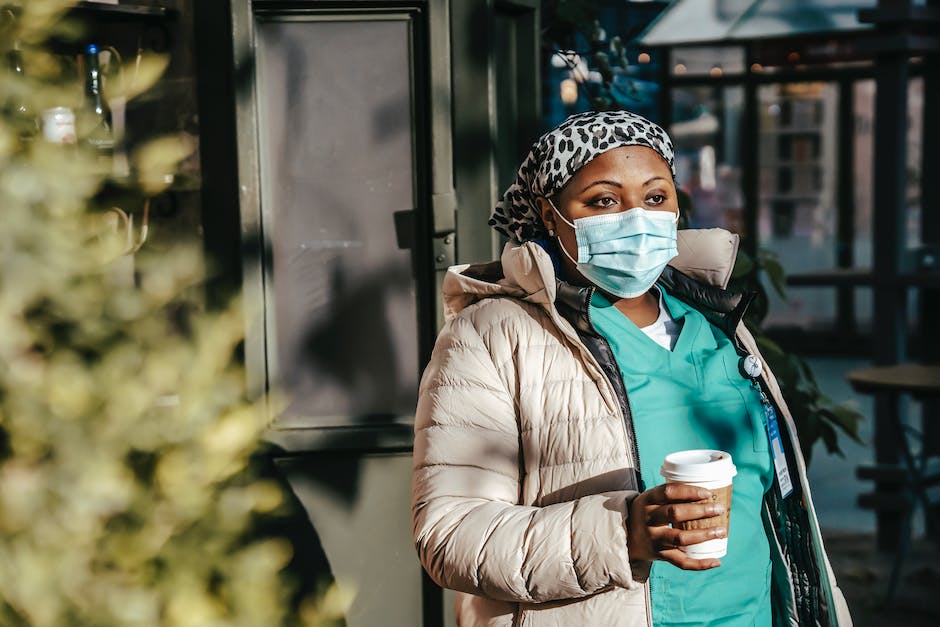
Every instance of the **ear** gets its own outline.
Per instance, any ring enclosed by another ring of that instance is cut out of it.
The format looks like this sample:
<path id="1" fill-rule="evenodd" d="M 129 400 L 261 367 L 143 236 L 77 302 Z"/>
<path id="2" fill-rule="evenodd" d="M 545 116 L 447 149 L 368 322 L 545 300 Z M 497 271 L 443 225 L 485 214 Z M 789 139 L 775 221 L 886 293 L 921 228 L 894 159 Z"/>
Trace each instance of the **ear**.
<path id="1" fill-rule="evenodd" d="M 543 222 L 547 230 L 553 231 L 556 229 L 554 211 L 551 204 L 547 200 L 545 197 L 540 196 L 536 198 L 537 207 Z"/>

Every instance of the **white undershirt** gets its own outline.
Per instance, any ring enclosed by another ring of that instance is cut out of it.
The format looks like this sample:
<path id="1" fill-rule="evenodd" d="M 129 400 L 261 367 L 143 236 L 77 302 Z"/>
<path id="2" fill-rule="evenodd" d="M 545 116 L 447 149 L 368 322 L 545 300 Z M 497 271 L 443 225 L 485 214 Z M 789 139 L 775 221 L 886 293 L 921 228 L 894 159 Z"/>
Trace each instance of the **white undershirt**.
<path id="1" fill-rule="evenodd" d="M 655 288 L 658 296 L 658 307 L 659 311 L 658 318 L 652 324 L 640 328 L 648 337 L 667 350 L 672 351 L 678 338 L 681 327 L 670 315 L 663 299 L 662 290 Z"/>

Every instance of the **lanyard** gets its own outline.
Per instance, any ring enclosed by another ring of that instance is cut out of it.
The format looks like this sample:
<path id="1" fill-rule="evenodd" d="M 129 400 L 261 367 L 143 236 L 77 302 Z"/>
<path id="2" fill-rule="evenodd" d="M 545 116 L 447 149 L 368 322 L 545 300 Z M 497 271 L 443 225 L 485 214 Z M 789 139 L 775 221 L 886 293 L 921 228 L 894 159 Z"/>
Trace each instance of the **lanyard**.
<path id="1" fill-rule="evenodd" d="M 793 487 L 784 450 L 775 408 L 760 385 L 759 380 L 763 370 L 761 362 L 755 355 L 751 354 L 741 359 L 741 371 L 751 382 L 760 395 L 766 430 L 770 445 L 777 480 L 782 498 L 789 496 L 793 491 Z"/>

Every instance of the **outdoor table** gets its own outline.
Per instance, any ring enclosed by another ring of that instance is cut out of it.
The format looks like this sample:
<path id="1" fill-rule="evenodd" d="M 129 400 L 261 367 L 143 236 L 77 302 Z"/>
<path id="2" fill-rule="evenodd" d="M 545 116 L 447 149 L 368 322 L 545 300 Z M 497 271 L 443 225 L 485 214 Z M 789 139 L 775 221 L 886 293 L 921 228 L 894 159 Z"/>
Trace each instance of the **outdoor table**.
<path id="1" fill-rule="evenodd" d="M 940 398 L 940 365 L 898 364 L 899 365 L 862 368 L 851 371 L 848 375 L 848 380 L 856 391 L 863 394 L 872 394 L 881 392 L 910 393 L 916 397 L 935 397 Z"/>
<path id="2" fill-rule="evenodd" d="M 931 523 L 932 510 L 927 488 L 940 483 L 940 472 L 931 469 L 930 460 L 940 455 L 929 438 L 920 438 L 923 434 L 907 427 L 902 420 L 898 405 L 900 394 L 908 394 L 919 400 L 930 401 L 940 399 L 940 365 L 898 364 L 897 365 L 861 368 L 848 372 L 848 380 L 857 393 L 885 396 L 888 402 L 883 405 L 888 411 L 878 413 L 874 431 L 875 465 L 858 467 L 857 474 L 859 478 L 876 480 L 875 493 L 860 496 L 859 505 L 872 507 L 878 510 L 879 539 L 885 537 L 884 531 L 896 532 L 895 557 L 888 589 L 888 600 L 892 601 L 896 591 L 902 565 L 910 545 L 914 514 L 918 503 L 924 507 L 928 531 L 935 528 Z M 921 439 L 917 455 L 911 450 L 911 436 Z M 889 548 L 879 541 L 879 548 Z M 928 418 L 925 411 L 924 428 Z"/>

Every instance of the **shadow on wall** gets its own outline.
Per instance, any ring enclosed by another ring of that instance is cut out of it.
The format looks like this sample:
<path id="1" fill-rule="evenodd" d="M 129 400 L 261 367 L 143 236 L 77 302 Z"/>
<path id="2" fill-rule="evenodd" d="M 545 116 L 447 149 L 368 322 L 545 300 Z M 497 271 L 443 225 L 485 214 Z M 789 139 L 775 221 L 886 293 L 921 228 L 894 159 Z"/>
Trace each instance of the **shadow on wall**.
<path id="1" fill-rule="evenodd" d="M 297 362 L 308 372 L 317 374 L 321 386 L 325 377 L 344 389 L 344 395 L 353 403 L 352 422 L 362 425 L 387 422 L 393 408 L 412 411 L 415 403 L 414 374 L 401 372 L 401 362 L 393 337 L 399 331 L 392 326 L 389 305 L 396 295 L 411 290 L 411 283 L 397 267 L 351 280 L 343 266 L 337 264 L 331 268 L 322 268 L 323 272 L 329 272 L 330 311 L 328 315 L 305 332 L 302 351 Z"/>

